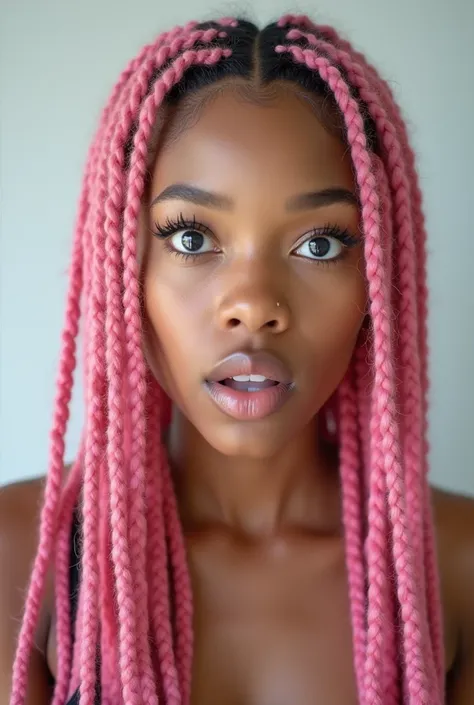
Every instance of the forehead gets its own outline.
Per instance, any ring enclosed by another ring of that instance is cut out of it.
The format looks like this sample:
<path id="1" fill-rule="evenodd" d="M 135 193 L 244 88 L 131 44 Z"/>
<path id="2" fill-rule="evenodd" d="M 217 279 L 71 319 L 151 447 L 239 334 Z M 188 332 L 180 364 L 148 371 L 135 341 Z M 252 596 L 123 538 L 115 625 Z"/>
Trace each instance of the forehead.
<path id="1" fill-rule="evenodd" d="M 266 186 L 275 189 L 276 183 L 296 192 L 311 183 L 311 187 L 334 185 L 353 187 L 352 163 L 344 140 L 339 117 L 335 110 L 321 99 L 309 97 L 287 85 L 273 84 L 258 101 L 234 87 L 225 87 L 193 98 L 188 103 L 178 107 L 169 116 L 160 137 L 153 172 L 153 189 L 177 182 L 198 183 L 202 186 L 224 191 L 239 186 L 261 190 Z"/>

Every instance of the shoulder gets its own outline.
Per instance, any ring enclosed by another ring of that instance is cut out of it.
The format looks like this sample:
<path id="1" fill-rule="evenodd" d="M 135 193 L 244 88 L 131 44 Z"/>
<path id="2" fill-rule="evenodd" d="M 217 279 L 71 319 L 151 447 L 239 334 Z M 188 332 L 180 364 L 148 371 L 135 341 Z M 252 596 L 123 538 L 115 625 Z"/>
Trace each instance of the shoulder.
<path id="1" fill-rule="evenodd" d="M 440 490 L 434 490 L 432 494 L 444 617 L 446 656 L 447 665 L 451 673 L 455 675 L 454 689 L 459 690 L 460 695 L 448 701 L 458 703 L 471 702 L 474 686 L 474 549 L 474 499 Z"/>
<path id="2" fill-rule="evenodd" d="M 0 488 L 0 677 L 0 696 L 7 688 L 15 651 L 18 632 L 20 626 L 29 579 L 38 543 L 38 531 L 44 484 L 44 478 L 16 483 Z M 39 623 L 36 633 L 35 642 L 38 648 L 38 655 L 35 660 L 43 659 L 48 634 L 50 611 L 53 593 L 52 576 L 48 576 Z"/>
<path id="3" fill-rule="evenodd" d="M 39 516 L 44 486 L 44 477 L 23 481 L 0 487 L 0 539 L 5 538 L 4 533 L 8 533 L 10 529 L 21 530 L 29 525 L 33 526 L 35 521 Z"/>
<path id="4" fill-rule="evenodd" d="M 471 577 L 474 581 L 474 498 L 464 496 L 437 489 L 433 489 L 432 493 L 435 525 L 440 556 L 440 560 L 455 568 L 458 575 L 462 573 L 465 578 Z"/>
<path id="5" fill-rule="evenodd" d="M 472 598 L 474 591 L 474 499 L 440 490 L 434 489 L 432 494 L 435 526 L 442 582 L 448 591 L 454 598 L 461 609 L 468 608 L 474 612 L 474 602 Z"/>

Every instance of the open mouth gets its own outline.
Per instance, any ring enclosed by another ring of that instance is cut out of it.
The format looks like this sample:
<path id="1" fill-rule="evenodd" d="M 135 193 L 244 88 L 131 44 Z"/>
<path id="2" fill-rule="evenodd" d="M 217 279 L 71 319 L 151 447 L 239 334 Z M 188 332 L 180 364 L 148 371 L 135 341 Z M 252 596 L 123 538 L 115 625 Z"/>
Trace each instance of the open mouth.
<path id="1" fill-rule="evenodd" d="M 254 353 L 238 352 L 227 357 L 212 370 L 205 380 L 205 388 L 214 402 L 224 413 L 238 420 L 254 420 L 264 418 L 278 411 L 293 393 L 294 385 L 291 375 L 286 366 L 276 355 L 269 352 L 262 351 Z"/>
<path id="2" fill-rule="evenodd" d="M 277 386 L 279 382 L 268 378 L 262 375 L 254 374 L 250 375 L 237 375 L 233 377 L 229 377 L 219 381 L 218 383 L 226 387 L 228 387 L 234 390 L 249 393 L 258 392 L 271 387 Z"/>

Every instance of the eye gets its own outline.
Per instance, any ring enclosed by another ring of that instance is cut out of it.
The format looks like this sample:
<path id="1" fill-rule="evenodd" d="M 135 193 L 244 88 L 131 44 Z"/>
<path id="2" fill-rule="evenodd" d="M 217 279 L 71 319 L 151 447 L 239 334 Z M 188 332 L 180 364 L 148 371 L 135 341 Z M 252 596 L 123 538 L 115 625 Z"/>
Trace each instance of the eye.
<path id="1" fill-rule="evenodd" d="M 155 223 L 155 228 L 152 232 L 158 238 L 162 240 L 166 248 L 170 252 L 177 256 L 186 258 L 217 251 L 212 234 L 209 228 L 203 224 L 199 223 L 194 217 L 190 219 L 180 214 L 175 218 L 167 218 L 164 224 Z"/>
<path id="2" fill-rule="evenodd" d="M 333 237 L 327 236 L 315 236 L 308 240 L 307 240 L 295 250 L 295 254 L 311 259 L 322 260 L 330 260 L 335 259 L 340 256 L 345 246 L 340 241 Z"/>
<path id="3" fill-rule="evenodd" d="M 211 239 L 206 235 L 196 230 L 189 229 L 187 230 L 180 230 L 169 238 L 169 245 L 176 251 L 185 254 L 202 254 L 206 252 L 210 252 L 215 249 Z"/>
<path id="4" fill-rule="evenodd" d="M 347 230 L 342 230 L 338 227 L 333 225 L 326 225 L 324 228 L 312 231 L 311 236 L 307 238 L 292 252 L 297 256 L 319 262 L 335 262 L 341 259 L 348 253 L 349 249 L 355 247 L 360 243 L 360 239 L 356 237 Z"/>

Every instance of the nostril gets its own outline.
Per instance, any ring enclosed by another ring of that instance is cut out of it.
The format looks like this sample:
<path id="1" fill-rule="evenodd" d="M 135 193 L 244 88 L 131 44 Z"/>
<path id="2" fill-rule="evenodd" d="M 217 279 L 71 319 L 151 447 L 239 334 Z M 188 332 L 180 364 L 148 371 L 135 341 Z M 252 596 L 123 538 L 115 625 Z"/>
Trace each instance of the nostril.
<path id="1" fill-rule="evenodd" d="M 275 319 L 267 322 L 267 327 L 273 329 L 277 327 L 278 323 Z"/>
<path id="2" fill-rule="evenodd" d="M 239 326 L 240 325 L 240 321 L 236 318 L 231 318 L 228 323 L 229 327 L 230 328 L 234 328 Z"/>

